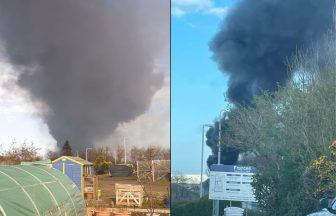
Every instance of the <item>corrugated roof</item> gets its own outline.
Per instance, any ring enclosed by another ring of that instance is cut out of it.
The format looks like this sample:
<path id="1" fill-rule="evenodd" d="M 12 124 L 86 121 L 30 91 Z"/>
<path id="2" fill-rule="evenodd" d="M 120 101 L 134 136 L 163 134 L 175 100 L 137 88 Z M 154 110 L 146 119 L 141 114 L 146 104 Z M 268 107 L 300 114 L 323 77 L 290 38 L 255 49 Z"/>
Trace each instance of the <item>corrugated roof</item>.
<path id="1" fill-rule="evenodd" d="M 79 157 L 73 156 L 62 156 L 57 159 L 51 162 L 54 163 L 62 159 L 67 159 L 80 164 L 83 165 L 92 165 L 94 164 L 86 160 Z"/>

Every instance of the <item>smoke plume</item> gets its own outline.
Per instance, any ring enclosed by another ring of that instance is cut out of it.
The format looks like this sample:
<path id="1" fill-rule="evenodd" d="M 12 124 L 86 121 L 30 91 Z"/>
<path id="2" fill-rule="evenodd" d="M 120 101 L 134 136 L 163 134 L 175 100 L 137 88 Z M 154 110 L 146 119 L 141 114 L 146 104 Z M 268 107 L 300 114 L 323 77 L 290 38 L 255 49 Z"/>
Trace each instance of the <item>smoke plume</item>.
<path id="1" fill-rule="evenodd" d="M 228 116 L 233 115 L 242 106 L 249 106 L 253 97 L 266 90 L 272 92 L 276 90 L 278 86 L 284 85 L 291 77 L 287 70 L 286 60 L 295 54 L 297 50 L 309 48 L 322 38 L 332 26 L 333 22 L 333 12 L 334 0 L 328 0 L 319 1 L 313 0 L 245 0 L 238 2 L 236 6 L 231 10 L 223 21 L 218 32 L 210 43 L 210 48 L 213 53 L 213 58 L 218 64 L 222 72 L 229 76 L 227 96 L 230 101 L 237 106 L 233 111 L 232 109 Z M 218 122 L 216 122 L 215 127 L 210 129 L 207 133 L 207 144 L 212 150 L 212 155 L 208 159 L 208 165 L 217 163 Z M 236 163 L 238 158 L 238 151 L 228 148 L 222 148 L 222 158 L 221 163 L 232 164 Z M 223 131 L 228 130 L 225 119 L 221 119 Z"/>
<path id="2" fill-rule="evenodd" d="M 278 85 L 282 85 L 292 76 L 286 72 L 286 58 L 290 58 L 296 50 L 309 47 L 323 36 L 333 24 L 333 8 L 334 0 L 325 0 L 321 1 L 311 0 L 245 0 L 239 2 L 229 13 L 223 22 L 219 31 L 210 43 L 210 48 L 213 53 L 213 58 L 218 64 L 221 70 L 229 76 L 229 85 L 227 95 L 229 99 L 232 103 L 248 104 L 251 100 L 253 96 L 259 93 L 263 90 L 275 91 Z"/>
<path id="3" fill-rule="evenodd" d="M 0 0 L 0 38 L 4 45 L 8 59 L 21 72 L 17 83 L 29 92 L 32 100 L 40 101 L 48 108 L 47 112 L 41 112 L 49 127 L 51 133 L 57 141 L 62 143 L 67 138 L 76 148 L 83 148 L 112 133 L 119 123 L 131 121 L 146 111 L 153 95 L 163 85 L 163 73 L 155 70 L 158 56 L 161 56 L 164 44 L 169 43 L 169 1 L 145 0 L 147 1 L 135 0 L 112 1 L 106 0 L 23 0 Z"/>
<path id="4" fill-rule="evenodd" d="M 207 163 L 208 167 L 209 167 L 213 164 L 217 164 L 218 160 L 218 151 L 219 125 L 219 121 L 215 122 L 214 127 L 212 127 L 207 131 L 206 135 L 207 141 L 206 139 L 206 144 L 210 147 L 212 151 L 212 155 L 208 156 Z M 221 164 L 232 165 L 236 163 L 238 159 L 239 154 L 239 150 L 235 149 L 231 147 L 226 147 L 221 149 L 221 158 L 220 162 Z M 229 129 L 227 120 L 223 119 L 221 119 L 221 141 L 224 146 L 227 144 L 229 138 L 234 136 L 231 131 L 227 130 Z"/>

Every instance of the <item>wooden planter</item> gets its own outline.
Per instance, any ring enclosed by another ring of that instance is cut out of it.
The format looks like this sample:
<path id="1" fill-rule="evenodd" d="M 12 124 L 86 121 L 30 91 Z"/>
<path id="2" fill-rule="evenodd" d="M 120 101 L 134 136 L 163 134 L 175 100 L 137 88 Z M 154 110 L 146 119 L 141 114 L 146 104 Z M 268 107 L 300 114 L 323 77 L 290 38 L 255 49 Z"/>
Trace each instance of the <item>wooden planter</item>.
<path id="1" fill-rule="evenodd" d="M 102 211 L 99 210 L 97 211 L 95 211 L 95 215 L 98 216 L 111 216 L 112 214 L 110 211 L 106 210 L 100 210 Z"/>
<path id="2" fill-rule="evenodd" d="M 94 197 L 93 193 L 85 193 L 84 195 L 84 199 L 89 200 L 90 200 L 94 199 Z"/>
<path id="3" fill-rule="evenodd" d="M 111 216 L 113 215 L 110 209 L 109 208 L 103 209 L 105 208 L 101 208 L 97 209 L 91 209 L 90 212 L 91 214 L 89 215 L 93 215 L 94 214 L 96 216 Z"/>
<path id="4" fill-rule="evenodd" d="M 114 215 L 112 216 L 131 216 L 131 212 L 126 212 L 128 213 L 124 212 L 125 213 L 119 212 L 120 213 L 117 212 L 112 214 Z"/>
<path id="5" fill-rule="evenodd" d="M 127 210 L 118 210 L 113 212 L 113 216 L 131 216 L 131 212 Z"/>

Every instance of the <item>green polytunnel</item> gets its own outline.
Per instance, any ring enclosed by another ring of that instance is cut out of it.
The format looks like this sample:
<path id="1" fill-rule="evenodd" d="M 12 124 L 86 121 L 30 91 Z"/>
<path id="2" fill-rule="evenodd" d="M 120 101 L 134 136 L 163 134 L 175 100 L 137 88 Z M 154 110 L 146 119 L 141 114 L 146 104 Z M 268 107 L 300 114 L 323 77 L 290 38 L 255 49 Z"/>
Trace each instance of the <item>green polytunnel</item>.
<path id="1" fill-rule="evenodd" d="M 15 166 L 0 166 L 0 216 L 62 216 L 82 216 L 87 215 L 84 199 L 76 185 L 64 174 L 55 169 L 40 165 L 17 165 Z"/>

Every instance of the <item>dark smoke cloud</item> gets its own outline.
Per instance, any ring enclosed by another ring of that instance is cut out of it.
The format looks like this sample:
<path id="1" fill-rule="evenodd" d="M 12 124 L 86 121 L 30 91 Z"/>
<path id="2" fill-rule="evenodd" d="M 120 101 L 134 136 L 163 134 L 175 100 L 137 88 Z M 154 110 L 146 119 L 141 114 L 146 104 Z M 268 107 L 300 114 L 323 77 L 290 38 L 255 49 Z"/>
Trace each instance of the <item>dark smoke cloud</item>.
<path id="1" fill-rule="evenodd" d="M 222 72 L 229 76 L 229 80 L 227 96 L 231 102 L 235 104 L 236 108 L 230 111 L 229 116 L 234 114 L 242 106 L 251 105 L 251 101 L 254 96 L 265 90 L 272 92 L 276 90 L 278 86 L 284 85 L 291 76 L 287 70 L 286 60 L 295 54 L 297 50 L 309 48 L 320 40 L 328 31 L 332 27 L 333 21 L 333 12 L 334 0 L 324 0 L 320 1 L 312 0 L 245 0 L 237 3 L 224 20 L 219 31 L 210 43 L 210 48 L 213 53 L 213 58 L 218 64 Z M 212 149 L 212 154 L 208 159 L 208 165 L 217 163 L 218 143 L 218 122 L 216 122 L 215 127 L 210 129 L 207 133 L 207 145 Z M 222 148 L 222 158 L 221 163 L 228 164 L 232 164 L 236 163 L 238 159 L 239 151 L 231 148 Z M 223 130 L 229 130 L 228 125 L 225 124 L 225 120 L 221 119 L 223 126 Z M 227 139 L 224 137 L 222 141 L 223 146 L 227 146 Z M 228 136 L 235 136 L 231 134 Z"/>
<path id="2" fill-rule="evenodd" d="M 69 139 L 71 144 L 80 148 L 89 145 L 109 134 L 117 127 L 118 123 L 130 121 L 147 109 L 149 105 L 153 94 L 163 85 L 163 73 L 154 73 L 156 60 L 161 53 L 164 46 L 169 43 L 169 1 L 145 0 L 124 0 L 120 1 L 96 0 L 0 0 L 0 36 L 6 47 L 6 53 L 11 63 L 19 68 L 24 68 L 19 78 L 19 85 L 28 90 L 33 100 L 39 100 L 46 104 L 50 110 L 44 117 L 55 139 L 60 142 Z"/>
<path id="3" fill-rule="evenodd" d="M 212 151 L 212 155 L 208 156 L 207 162 L 208 168 L 212 164 L 217 164 L 218 160 L 218 144 L 219 126 L 219 122 L 215 122 L 214 127 L 212 127 L 207 131 L 206 136 L 207 139 L 206 144 L 210 147 Z M 221 164 L 232 165 L 236 163 L 238 159 L 239 154 L 239 150 L 230 147 L 226 147 L 221 149 Z M 221 127 L 222 141 L 221 143 L 224 147 L 228 144 L 225 138 L 227 136 L 233 136 L 227 131 L 226 131 L 228 128 L 227 123 L 228 122 L 223 119 L 221 120 L 222 124 Z"/>
<path id="4" fill-rule="evenodd" d="M 278 85 L 282 85 L 289 79 L 291 75 L 287 73 L 285 61 L 292 56 L 297 49 L 307 48 L 317 41 L 331 28 L 333 21 L 333 8 L 334 0 L 324 0 L 320 1 L 312 0 L 245 0 L 237 3 L 237 5 L 228 15 L 224 20 L 220 29 L 210 44 L 210 48 L 213 53 L 213 57 L 223 72 L 229 75 L 229 86 L 227 95 L 231 102 L 245 104 L 250 102 L 253 96 L 259 93 L 263 90 L 275 91 Z"/>
<path id="5" fill-rule="evenodd" d="M 221 125 L 221 147 L 222 145 L 221 152 L 221 164 L 231 165 L 236 164 L 239 156 L 239 150 L 231 147 L 228 147 L 231 141 L 238 139 L 235 136 L 234 131 L 231 130 L 229 126 L 229 119 L 233 118 L 239 112 L 239 108 L 233 108 L 227 113 L 227 118 L 220 119 Z M 211 147 L 212 155 L 208 156 L 207 162 L 208 168 L 212 164 L 217 164 L 218 160 L 218 150 L 219 128 L 219 120 L 215 121 L 214 125 L 207 131 L 206 136 L 207 140 L 206 141 L 207 146 Z"/>

